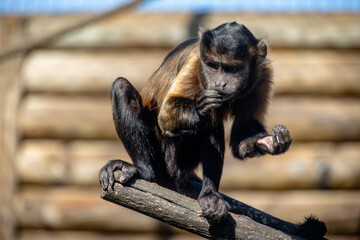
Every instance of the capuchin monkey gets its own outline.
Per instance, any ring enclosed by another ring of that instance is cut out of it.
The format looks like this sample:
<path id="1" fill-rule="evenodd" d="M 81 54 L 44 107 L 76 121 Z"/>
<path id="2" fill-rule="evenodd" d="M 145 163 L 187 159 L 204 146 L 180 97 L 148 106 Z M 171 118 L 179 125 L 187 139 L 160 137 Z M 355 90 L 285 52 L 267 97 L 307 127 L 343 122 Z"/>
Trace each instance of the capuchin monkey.
<path id="1" fill-rule="evenodd" d="M 126 78 L 117 78 L 110 89 L 113 111 L 113 118 L 117 132 L 134 164 L 130 164 L 120 160 L 111 160 L 100 171 L 100 182 L 104 190 L 114 185 L 114 170 L 120 170 L 124 173 L 118 181 L 125 183 L 135 176 L 183 192 L 184 185 L 189 179 L 202 182 L 202 187 L 198 200 L 203 216 L 211 222 L 223 219 L 228 213 L 230 206 L 218 192 L 219 184 L 222 173 L 224 154 L 224 119 L 233 118 L 230 145 L 233 155 L 240 160 L 266 154 L 277 155 L 287 151 L 292 141 L 289 131 L 284 125 L 276 125 L 270 134 L 266 130 L 264 121 L 272 91 L 272 67 L 267 57 L 267 45 L 264 40 L 256 38 L 244 25 L 233 22 L 223 24 L 211 30 L 200 31 L 199 38 L 191 39 L 181 44 L 171 51 L 157 70 L 151 77 L 140 94 Z M 202 181 L 194 174 L 194 170 L 201 162 L 203 169 Z"/>

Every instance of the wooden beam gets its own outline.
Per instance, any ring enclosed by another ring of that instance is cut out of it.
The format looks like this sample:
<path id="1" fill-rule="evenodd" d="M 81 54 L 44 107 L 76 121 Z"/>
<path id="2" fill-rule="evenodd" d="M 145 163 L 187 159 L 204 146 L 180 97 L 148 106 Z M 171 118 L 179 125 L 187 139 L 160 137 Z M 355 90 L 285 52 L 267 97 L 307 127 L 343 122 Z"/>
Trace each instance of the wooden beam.
<path id="1" fill-rule="evenodd" d="M 18 236 L 17 240 L 47 240 L 51 239 L 62 240 L 75 240 L 79 239 L 94 240 L 157 240 L 161 239 L 172 240 L 205 240 L 201 237 L 197 236 L 193 234 L 185 233 L 175 233 L 167 229 L 171 227 L 164 227 L 164 232 L 154 233 L 135 233 L 131 234 L 127 233 L 116 232 L 112 233 L 101 231 L 62 231 L 40 230 L 33 230 L 29 229 L 21 230 Z M 359 239 L 352 238 L 345 240 L 357 240 Z"/>
<path id="2" fill-rule="evenodd" d="M 273 217 L 265 213 L 225 196 L 226 201 L 231 205 L 231 210 L 237 214 L 230 213 L 223 221 L 216 223 L 209 223 L 205 218 L 201 217 L 201 210 L 196 200 L 192 199 L 180 194 L 152 183 L 147 182 L 143 180 L 134 180 L 125 185 L 115 183 L 114 190 L 102 191 L 101 197 L 106 200 L 131 209 L 184 230 L 191 232 L 203 237 L 208 238 L 243 239 L 303 239 L 293 234 L 301 234 L 300 226 L 289 223 Z M 122 174 L 118 171 L 115 175 L 115 179 L 119 179 Z M 236 215 L 241 213 L 245 215 Z"/>
<path id="3" fill-rule="evenodd" d="M 197 35 L 199 25 L 205 28 L 213 28 L 225 22 L 237 21 L 246 25 L 258 38 L 263 37 L 267 39 L 273 47 L 310 48 L 359 48 L 360 44 L 359 26 L 360 18 L 358 14 L 270 14 L 234 13 L 218 13 L 203 15 L 199 15 L 192 13 L 173 13 L 169 14 L 147 13 L 131 13 L 133 14 L 119 15 L 114 17 L 63 36 L 50 46 L 55 47 L 66 47 L 70 48 L 95 47 L 172 47 L 189 38 Z M 62 25 L 88 16 L 72 15 L 68 16 L 40 16 L 30 18 L 27 27 L 30 39 L 47 34 Z"/>
<path id="4" fill-rule="evenodd" d="M 193 234 L 177 233 L 169 233 L 169 232 L 154 234 L 137 234 L 115 233 L 104 232 L 84 231 L 62 231 L 40 230 L 24 229 L 26 230 L 21 230 L 18 236 L 17 240 L 46 240 L 50 239 L 63 240 L 76 239 L 99 240 L 117 240 L 121 239 L 132 240 L 156 240 L 164 238 L 168 240 L 203 240 L 203 238 Z M 358 235 L 327 235 L 326 238 L 333 240 L 358 240 Z"/>
<path id="5" fill-rule="evenodd" d="M 24 54 L 33 49 L 37 47 L 45 46 L 51 42 L 62 36 L 66 34 L 85 27 L 115 15 L 119 15 L 119 14 L 130 10 L 136 7 L 140 3 L 144 0 L 134 0 L 130 2 L 115 8 L 107 12 L 100 14 L 96 15 L 92 15 L 87 18 L 83 19 L 80 21 L 71 22 L 71 25 L 65 25 L 65 27 L 57 30 L 58 31 L 53 31 L 49 34 L 45 35 L 42 33 L 38 35 L 33 39 L 28 39 L 27 41 L 23 41 L 17 45 L 13 45 L 7 48 L 0 52 L 0 59 L 5 58 L 18 53 Z"/>
<path id="6" fill-rule="evenodd" d="M 14 160 L 16 152 L 16 148 L 18 143 L 18 134 L 16 122 L 18 116 L 17 109 L 22 92 L 21 83 L 19 74 L 24 56 L 18 54 L 9 58 L 4 61 L 0 61 L 0 239 L 8 240 L 12 240 L 14 236 L 17 223 L 14 214 L 14 198 L 16 191 L 16 177 L 14 169 Z"/>
<path id="7" fill-rule="evenodd" d="M 323 188 L 330 189 L 360 189 L 360 142 L 346 143 L 301 143 L 295 142 L 286 154 L 275 156 L 268 155 L 258 158 L 249 159 L 245 161 L 240 161 L 233 158 L 228 149 L 225 154 L 225 161 L 221 185 L 221 189 L 225 190 L 238 189 L 315 189 Z M 120 141 L 114 140 L 74 140 L 65 142 L 61 140 L 25 140 L 19 147 L 15 164 L 16 173 L 21 183 L 91 185 L 98 185 L 98 171 L 109 159 L 123 159 L 131 161 Z"/>
<path id="8" fill-rule="evenodd" d="M 163 59 L 170 50 L 166 49 L 151 49 L 141 50 L 94 50 L 90 51 L 42 50 L 35 51 L 28 56 L 22 71 L 22 76 L 27 91 L 34 92 L 45 92 L 74 94 L 79 93 L 94 93 L 107 95 L 112 81 L 118 77 L 126 77 L 137 89 L 141 89 L 154 71 L 159 67 Z M 275 94 L 288 94 L 341 95 L 353 95 L 360 96 L 360 89 L 358 69 L 360 62 L 360 51 L 330 50 L 293 50 L 272 50 L 269 54 L 269 58 L 273 60 L 274 70 Z"/>
<path id="9" fill-rule="evenodd" d="M 112 120 L 111 105 L 108 97 L 94 96 L 69 96 L 65 95 L 61 96 L 53 95 L 29 94 L 22 102 L 20 109 L 19 127 L 22 131 L 24 137 L 31 138 L 74 138 L 93 139 L 97 138 L 108 139 L 117 139 L 116 132 Z M 341 98 L 337 99 L 329 98 L 303 97 L 292 97 L 275 97 L 271 102 L 268 120 L 268 126 L 270 130 L 277 124 L 283 124 L 288 127 L 295 141 L 341 141 L 360 140 L 360 120 L 359 101 L 357 98 Z M 231 124 L 227 123 L 226 128 L 231 128 Z"/>

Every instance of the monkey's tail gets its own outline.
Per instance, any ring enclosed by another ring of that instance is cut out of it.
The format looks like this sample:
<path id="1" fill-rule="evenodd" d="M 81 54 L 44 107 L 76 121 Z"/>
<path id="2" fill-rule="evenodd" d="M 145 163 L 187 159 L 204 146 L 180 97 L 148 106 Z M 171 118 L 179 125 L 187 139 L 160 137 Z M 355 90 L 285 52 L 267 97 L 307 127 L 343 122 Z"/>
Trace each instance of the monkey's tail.
<path id="1" fill-rule="evenodd" d="M 327 232 L 327 228 L 324 222 L 318 220 L 318 218 L 312 215 L 311 215 L 307 217 L 306 217 L 304 223 L 300 224 L 300 227 L 298 235 L 306 239 L 311 240 L 321 240 L 325 239 L 324 237 Z"/>

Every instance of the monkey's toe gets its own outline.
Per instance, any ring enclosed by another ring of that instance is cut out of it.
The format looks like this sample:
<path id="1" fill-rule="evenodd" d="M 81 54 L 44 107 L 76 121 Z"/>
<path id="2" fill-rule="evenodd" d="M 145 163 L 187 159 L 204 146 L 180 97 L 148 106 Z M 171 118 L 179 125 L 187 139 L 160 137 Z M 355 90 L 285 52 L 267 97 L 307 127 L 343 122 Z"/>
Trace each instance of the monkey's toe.
<path id="1" fill-rule="evenodd" d="M 107 172 L 108 171 L 104 171 L 100 170 L 99 177 L 99 181 L 102 188 L 102 189 L 107 190 L 109 183 Z"/>

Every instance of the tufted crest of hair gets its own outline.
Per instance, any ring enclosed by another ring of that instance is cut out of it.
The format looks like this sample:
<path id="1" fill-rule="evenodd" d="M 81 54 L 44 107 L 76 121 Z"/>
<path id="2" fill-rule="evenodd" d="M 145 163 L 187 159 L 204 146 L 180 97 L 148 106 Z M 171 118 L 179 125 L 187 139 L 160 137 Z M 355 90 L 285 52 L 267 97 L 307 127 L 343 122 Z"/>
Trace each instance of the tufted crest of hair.
<path id="1" fill-rule="evenodd" d="M 202 54 L 217 55 L 225 55 L 236 56 L 237 59 L 245 59 L 249 58 L 248 53 L 254 51 L 257 47 L 258 40 L 254 36 L 243 24 L 239 24 L 235 22 L 223 24 L 214 29 L 210 30 L 201 30 L 200 35 L 201 41 L 200 46 Z"/>

